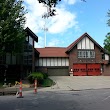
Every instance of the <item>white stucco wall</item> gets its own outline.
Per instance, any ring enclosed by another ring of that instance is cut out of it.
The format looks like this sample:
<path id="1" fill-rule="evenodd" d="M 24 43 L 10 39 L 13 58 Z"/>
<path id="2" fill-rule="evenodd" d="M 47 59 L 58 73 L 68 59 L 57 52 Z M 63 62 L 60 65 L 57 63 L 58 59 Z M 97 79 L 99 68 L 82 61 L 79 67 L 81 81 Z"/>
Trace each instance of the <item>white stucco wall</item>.
<path id="1" fill-rule="evenodd" d="M 84 37 L 77 45 L 77 49 L 94 49 L 94 44 L 88 37 Z"/>
<path id="2" fill-rule="evenodd" d="M 109 60 L 109 55 L 107 54 L 105 54 L 105 60 Z"/>
<path id="3" fill-rule="evenodd" d="M 35 65 L 38 66 L 69 66 L 69 59 L 67 58 L 38 58 L 40 59 L 36 61 Z"/>

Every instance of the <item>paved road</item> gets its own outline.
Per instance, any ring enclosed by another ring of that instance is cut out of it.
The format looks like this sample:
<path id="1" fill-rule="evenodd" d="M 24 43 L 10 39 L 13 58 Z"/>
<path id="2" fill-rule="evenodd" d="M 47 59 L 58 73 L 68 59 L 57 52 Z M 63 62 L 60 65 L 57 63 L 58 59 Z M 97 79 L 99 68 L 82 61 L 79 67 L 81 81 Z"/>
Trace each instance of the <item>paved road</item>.
<path id="1" fill-rule="evenodd" d="M 49 92 L 43 91 L 39 91 L 39 89 L 37 94 L 33 94 L 33 92 L 31 91 L 27 91 L 23 93 L 24 98 L 17 98 L 14 96 L 0 96 L 0 110 L 110 110 L 110 89 L 100 89 L 96 90 L 91 90 L 73 91 L 47 91 Z"/>
<path id="2" fill-rule="evenodd" d="M 91 77 L 93 76 L 85 77 L 73 77 L 68 76 L 64 77 L 51 77 L 56 83 L 57 84 L 53 86 L 48 88 L 40 88 L 38 89 L 38 93 L 36 94 L 33 93 L 33 90 L 23 92 L 23 94 L 24 98 L 16 98 L 16 96 L 0 96 L 0 110 L 110 110 L 110 76 L 103 76 Z"/>
<path id="3" fill-rule="evenodd" d="M 62 90 L 78 90 L 93 89 L 97 89 L 106 88 L 110 88 L 110 76 L 57 76 L 59 77 L 55 76 L 51 76 L 50 78 L 56 82 L 56 85 L 52 87 L 53 89 Z"/>

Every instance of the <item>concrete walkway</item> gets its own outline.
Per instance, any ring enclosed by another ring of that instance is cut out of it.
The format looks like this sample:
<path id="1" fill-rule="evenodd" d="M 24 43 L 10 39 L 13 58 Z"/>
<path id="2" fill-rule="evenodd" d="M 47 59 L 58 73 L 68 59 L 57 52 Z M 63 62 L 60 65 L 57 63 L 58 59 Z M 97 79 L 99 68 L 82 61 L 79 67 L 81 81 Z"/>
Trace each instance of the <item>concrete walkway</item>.
<path id="1" fill-rule="evenodd" d="M 57 84 L 53 86 L 52 85 L 51 90 L 82 90 L 97 89 L 101 89 L 103 88 L 110 89 L 110 76 L 50 76 L 50 78 Z M 49 91 L 49 88 L 48 89 Z"/>
<path id="2" fill-rule="evenodd" d="M 77 91 L 84 90 L 99 89 L 110 89 L 110 76 L 51 76 L 48 78 L 51 78 L 56 84 L 51 87 L 38 87 L 38 92 L 43 91 L 63 91 L 61 90 L 66 91 Z M 33 94 L 34 90 L 34 86 L 33 88 L 28 87 L 24 85 L 23 89 L 23 93 L 24 91 L 27 92 L 32 92 Z M 19 87 L 13 87 L 15 86 L 4 89 L 7 91 L 18 91 L 19 89 Z"/>

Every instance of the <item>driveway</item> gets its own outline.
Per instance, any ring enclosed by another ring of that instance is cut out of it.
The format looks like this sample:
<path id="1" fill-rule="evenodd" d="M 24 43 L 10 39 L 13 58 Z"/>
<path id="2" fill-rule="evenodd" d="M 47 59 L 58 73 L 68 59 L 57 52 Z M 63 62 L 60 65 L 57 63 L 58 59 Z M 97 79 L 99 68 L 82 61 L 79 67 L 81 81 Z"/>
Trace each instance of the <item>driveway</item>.
<path id="1" fill-rule="evenodd" d="M 110 88 L 110 76 L 50 76 L 50 77 L 56 84 L 57 85 L 53 85 L 51 88 L 51 89 L 56 90 L 83 90 L 88 89 L 86 90 L 93 89 L 99 89 L 106 88 L 106 89 Z"/>

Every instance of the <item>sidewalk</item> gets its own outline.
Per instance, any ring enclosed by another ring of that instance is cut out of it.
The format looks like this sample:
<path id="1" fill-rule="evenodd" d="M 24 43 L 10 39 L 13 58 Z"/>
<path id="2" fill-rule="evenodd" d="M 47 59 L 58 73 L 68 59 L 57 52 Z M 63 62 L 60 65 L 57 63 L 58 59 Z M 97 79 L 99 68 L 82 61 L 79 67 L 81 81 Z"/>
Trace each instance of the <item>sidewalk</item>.
<path id="1" fill-rule="evenodd" d="M 11 96 L 11 94 L 14 95 L 19 91 L 19 89 L 20 85 L 18 84 L 19 85 L 15 85 L 11 87 L 0 88 L 0 95 L 6 95 L 10 94 Z M 34 90 L 34 86 L 33 88 L 31 88 L 29 83 L 25 84 L 27 83 L 23 84 L 22 85 L 22 91 L 25 91 Z"/>
<path id="2" fill-rule="evenodd" d="M 50 78 L 57 84 L 53 86 L 52 85 L 52 89 L 57 90 L 73 90 L 75 91 L 80 90 L 84 90 L 99 89 L 110 89 L 110 76 L 50 76 Z"/>
<path id="3" fill-rule="evenodd" d="M 50 77 L 56 84 L 50 87 L 38 87 L 38 91 L 37 89 L 38 92 L 43 91 L 75 91 L 86 90 L 101 89 L 110 89 L 110 76 L 50 76 Z M 2 89 L 0 89 L 0 93 L 2 92 L 6 93 L 4 92 L 9 93 L 7 92 L 12 93 L 17 93 L 15 92 L 19 91 L 19 85 L 16 86 L 10 87 L 9 87 Z M 26 87 L 26 84 L 23 84 L 22 90 L 23 92 L 26 91 L 34 91 L 34 87 L 30 87 L 28 84 Z"/>

